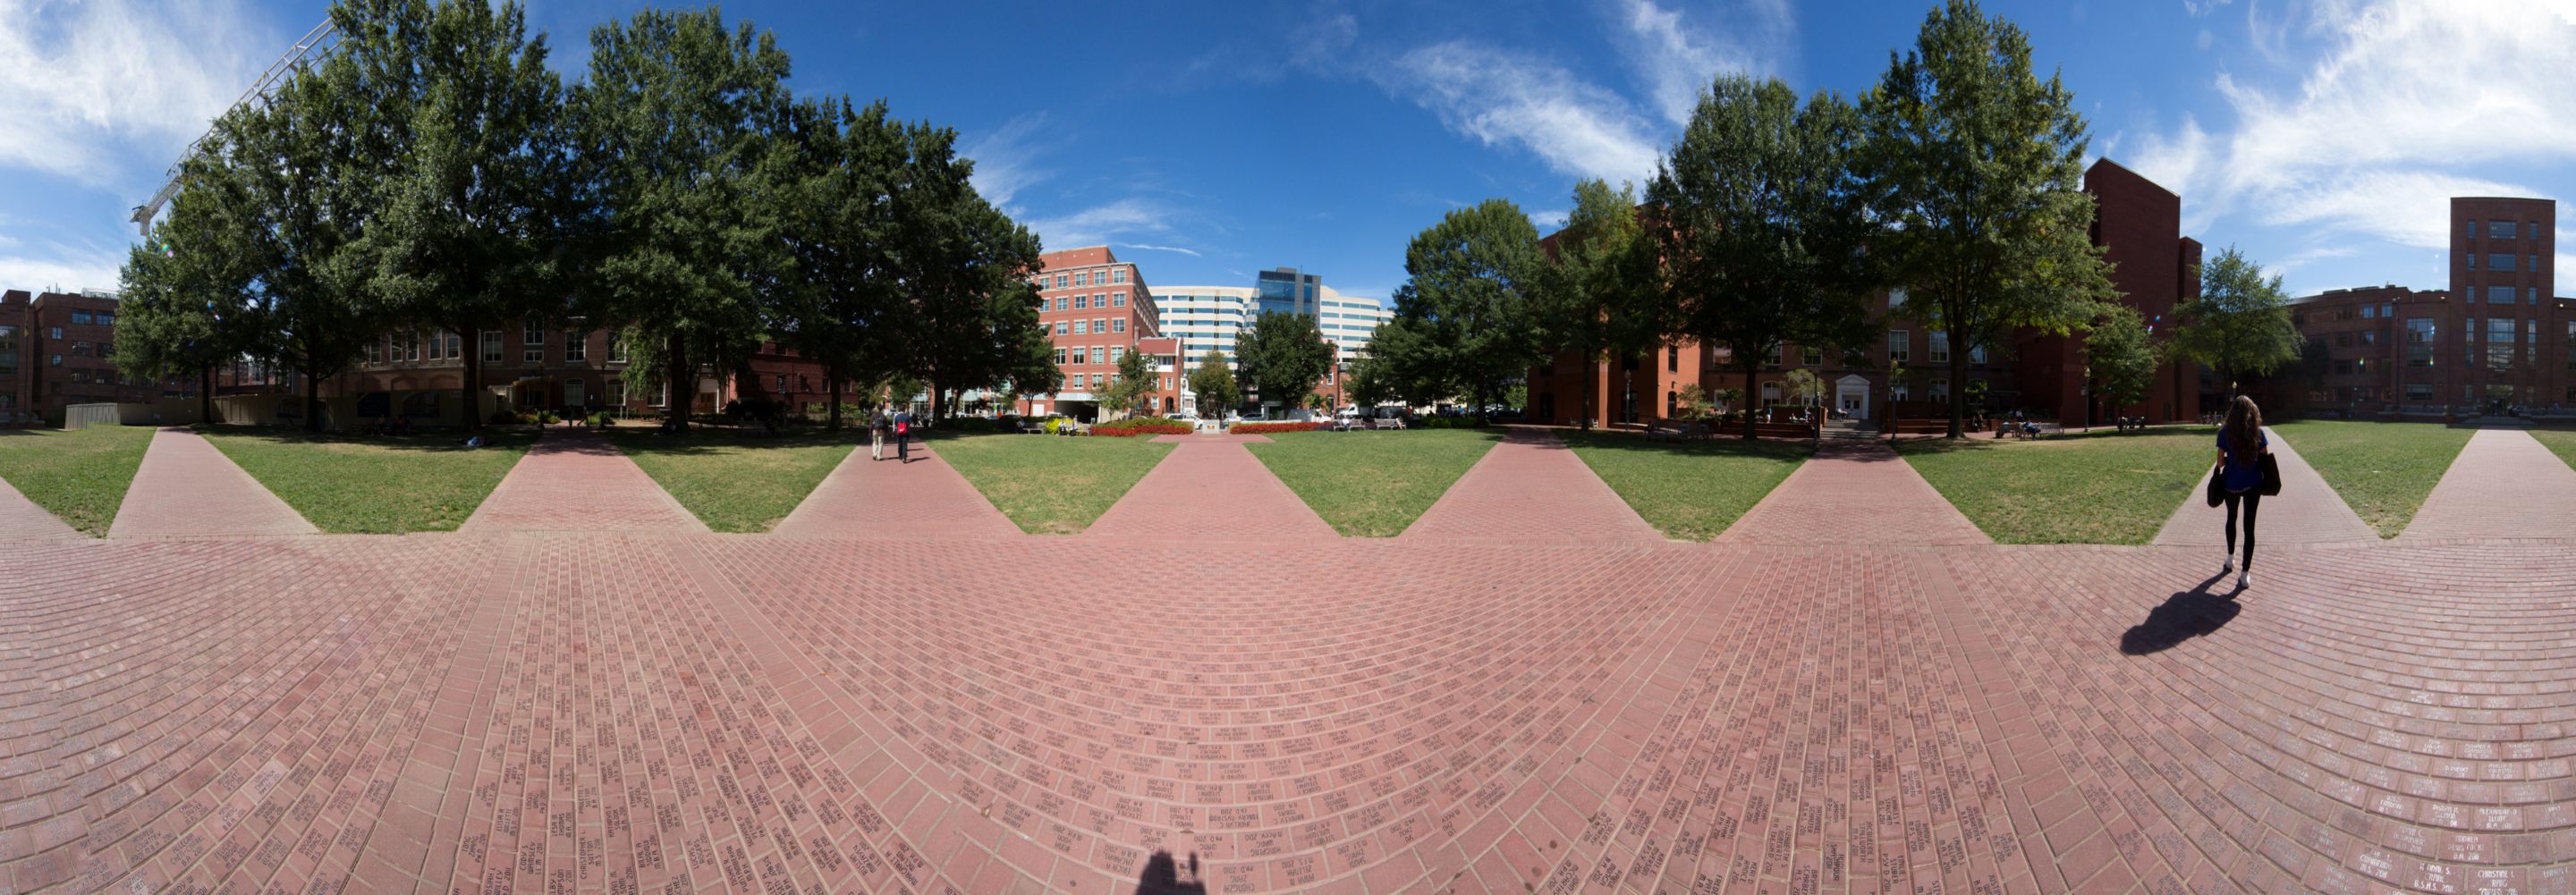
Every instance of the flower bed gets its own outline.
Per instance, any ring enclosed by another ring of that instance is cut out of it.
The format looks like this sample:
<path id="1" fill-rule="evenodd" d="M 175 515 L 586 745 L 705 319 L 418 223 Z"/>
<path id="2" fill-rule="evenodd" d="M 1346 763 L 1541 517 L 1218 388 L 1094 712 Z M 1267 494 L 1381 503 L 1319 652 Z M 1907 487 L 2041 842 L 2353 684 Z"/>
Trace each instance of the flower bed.
<path id="1" fill-rule="evenodd" d="M 1314 422 L 1255 422 L 1234 424 L 1229 431 L 1235 434 L 1262 434 L 1315 431 L 1323 427 L 1323 424 Z"/>
<path id="2" fill-rule="evenodd" d="M 1136 417 L 1097 424 L 1091 428 L 1091 433 L 1098 436 L 1121 437 L 1146 436 L 1168 434 L 1189 434 L 1194 428 L 1188 423 L 1161 417 Z"/>

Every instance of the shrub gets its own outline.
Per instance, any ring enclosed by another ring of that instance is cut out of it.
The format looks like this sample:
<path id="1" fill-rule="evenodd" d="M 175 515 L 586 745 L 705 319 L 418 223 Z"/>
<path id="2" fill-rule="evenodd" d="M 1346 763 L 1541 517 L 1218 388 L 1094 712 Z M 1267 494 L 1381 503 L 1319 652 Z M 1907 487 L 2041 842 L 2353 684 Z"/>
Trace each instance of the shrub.
<path id="1" fill-rule="evenodd" d="M 1236 424 L 1229 430 L 1237 434 L 1261 434 L 1316 431 L 1324 424 L 1313 422 L 1255 422 Z"/>
<path id="2" fill-rule="evenodd" d="M 1162 417 L 1133 417 L 1094 425 L 1091 430 L 1095 434 L 1122 437 L 1141 435 L 1187 434 L 1193 430 L 1191 424 Z"/>

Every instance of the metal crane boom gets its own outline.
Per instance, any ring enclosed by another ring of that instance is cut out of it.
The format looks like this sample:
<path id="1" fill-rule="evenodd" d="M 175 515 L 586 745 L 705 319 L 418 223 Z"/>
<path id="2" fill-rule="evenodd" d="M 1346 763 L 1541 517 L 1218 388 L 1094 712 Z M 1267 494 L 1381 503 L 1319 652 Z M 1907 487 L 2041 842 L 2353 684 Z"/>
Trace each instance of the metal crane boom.
<path id="1" fill-rule="evenodd" d="M 272 90 L 301 68 L 308 61 L 328 54 L 337 45 L 338 37 L 334 24 L 327 19 L 311 29 L 265 70 L 249 89 L 227 108 L 227 112 L 257 102 L 264 102 Z M 201 151 L 208 136 L 202 135 L 186 147 L 168 171 L 168 179 L 145 204 L 134 207 L 131 219 L 147 237 L 151 222 L 181 188 L 180 176 L 185 163 Z"/>

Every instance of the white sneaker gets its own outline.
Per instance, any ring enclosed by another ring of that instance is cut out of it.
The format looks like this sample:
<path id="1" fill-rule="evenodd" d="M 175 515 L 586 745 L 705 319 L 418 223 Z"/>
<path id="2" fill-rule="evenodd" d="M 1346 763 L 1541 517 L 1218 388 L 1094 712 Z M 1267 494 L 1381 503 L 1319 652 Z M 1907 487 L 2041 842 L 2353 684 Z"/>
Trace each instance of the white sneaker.
<path id="1" fill-rule="evenodd" d="M 2222 575 L 2235 571 L 2236 565 L 2236 559 L 2231 552 L 2224 560 L 2222 567 Z"/>
<path id="2" fill-rule="evenodd" d="M 2238 590 L 2243 590 L 2250 589 L 2251 585 L 2250 570 L 2238 575 L 2236 586 Z"/>

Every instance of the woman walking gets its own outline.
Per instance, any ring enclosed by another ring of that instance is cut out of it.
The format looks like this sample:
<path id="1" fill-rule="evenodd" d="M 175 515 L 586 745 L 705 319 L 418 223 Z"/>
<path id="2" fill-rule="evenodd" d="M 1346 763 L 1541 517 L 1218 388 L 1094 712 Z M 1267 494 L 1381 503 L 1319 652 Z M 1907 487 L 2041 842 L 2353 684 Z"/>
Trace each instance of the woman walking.
<path id="1" fill-rule="evenodd" d="M 2261 460 L 2268 451 L 2268 438 L 2263 430 L 2260 410 L 2250 397 L 2240 395 L 2233 402 L 2217 437 L 2218 461 L 2216 475 L 2220 476 L 2227 516 L 2226 533 L 2227 555 L 2221 572 L 2234 571 L 2238 573 L 2236 588 L 2241 591 L 2251 587 L 2250 567 L 2255 548 L 2255 531 L 2263 478 Z M 2242 539 L 2244 547 L 2241 568 L 2236 553 L 2240 502 L 2242 506 Z"/>
<path id="2" fill-rule="evenodd" d="M 883 453 L 886 437 L 891 428 L 891 422 L 883 411 L 879 410 L 870 422 L 872 454 L 872 460 L 879 461 L 883 460 Z"/>

